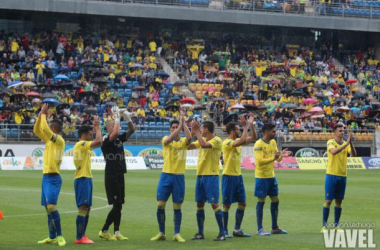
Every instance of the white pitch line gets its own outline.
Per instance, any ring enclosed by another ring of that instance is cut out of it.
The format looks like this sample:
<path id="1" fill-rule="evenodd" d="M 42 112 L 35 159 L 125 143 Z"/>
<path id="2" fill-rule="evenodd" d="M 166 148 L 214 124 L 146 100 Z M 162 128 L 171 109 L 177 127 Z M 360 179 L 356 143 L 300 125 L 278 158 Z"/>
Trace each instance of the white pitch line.
<path id="1" fill-rule="evenodd" d="M 36 216 L 42 216 L 42 215 L 46 216 L 46 213 L 41 213 L 37 214 L 30 214 L 16 215 L 4 216 L 4 219 L 7 218 L 23 217 Z M 4 188 L 0 188 L 0 190 L 5 191 L 16 191 L 41 192 L 41 190 L 25 189 L 14 189 Z M 108 207 L 110 207 L 110 205 L 104 205 L 106 206 L 95 208 L 91 208 L 91 211 L 94 211 L 104 209 Z M 70 211 L 58 212 L 61 214 L 65 214 L 76 213 L 79 211 L 77 210 L 72 210 L 74 211 Z M 108 201 L 107 199 L 103 197 L 93 196 L 93 198 L 99 199 L 101 200 Z M 71 195 L 75 195 L 74 193 L 62 192 L 60 192 L 60 194 Z"/>

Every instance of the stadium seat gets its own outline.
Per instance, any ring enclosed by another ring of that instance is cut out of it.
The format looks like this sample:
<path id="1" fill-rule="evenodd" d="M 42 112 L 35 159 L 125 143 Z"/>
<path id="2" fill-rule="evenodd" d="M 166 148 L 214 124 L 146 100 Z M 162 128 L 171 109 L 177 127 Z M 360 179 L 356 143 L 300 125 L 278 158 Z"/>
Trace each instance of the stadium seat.
<path id="1" fill-rule="evenodd" d="M 125 95 L 123 96 L 128 97 L 130 98 L 132 95 L 132 91 L 130 89 L 126 89 L 125 91 Z"/>
<path id="2" fill-rule="evenodd" d="M 12 128 L 11 130 L 11 134 L 10 132 L 11 137 L 16 138 L 18 137 L 19 133 L 19 129 L 17 128 Z"/>
<path id="3" fill-rule="evenodd" d="M 133 133 L 135 134 L 137 139 L 141 139 L 142 138 L 142 134 L 141 130 L 137 130 Z"/>
<path id="4" fill-rule="evenodd" d="M 4 129 L 2 129 L 2 135 L 5 139 L 5 137 L 10 137 L 10 129 L 6 128 Z"/>
<path id="5" fill-rule="evenodd" d="M 156 131 L 154 130 L 149 130 L 148 133 L 148 138 L 151 139 L 155 139 L 156 137 Z"/>
<path id="6" fill-rule="evenodd" d="M 124 89 L 118 89 L 117 91 L 119 94 L 124 95 L 125 91 L 124 93 Z"/>
<path id="7" fill-rule="evenodd" d="M 138 81 L 134 81 L 133 84 L 133 89 L 135 87 L 139 87 L 140 86 Z"/>
<path id="8" fill-rule="evenodd" d="M 156 123 L 154 122 L 149 122 L 149 130 L 155 130 L 156 128 Z"/>
<path id="9" fill-rule="evenodd" d="M 150 138 L 149 137 L 149 135 L 148 131 L 142 131 L 142 135 L 141 138 L 146 139 Z"/>
<path id="10" fill-rule="evenodd" d="M 168 122 L 164 122 L 163 125 L 165 128 L 166 131 L 166 127 L 168 129 L 170 125 L 170 123 Z"/>
<path id="11" fill-rule="evenodd" d="M 120 129 L 119 134 L 123 134 L 126 130 L 121 130 Z"/>
<path id="12" fill-rule="evenodd" d="M 162 97 L 160 97 L 159 100 L 159 104 L 161 105 L 165 105 L 165 99 Z"/>
<path id="13" fill-rule="evenodd" d="M 156 122 L 157 129 L 162 130 L 164 130 L 164 127 L 162 126 L 164 126 L 162 122 Z"/>
<path id="14" fill-rule="evenodd" d="M 192 92 L 195 92 L 196 90 L 196 84 L 195 83 L 191 83 L 190 82 L 189 87 Z"/>
<path id="15" fill-rule="evenodd" d="M 133 87 L 133 83 L 131 81 L 127 81 L 127 85 L 126 83 L 127 89 L 132 89 Z"/>
<path id="16" fill-rule="evenodd" d="M 125 130 L 128 126 L 127 122 L 123 121 L 121 122 L 120 123 L 120 128 L 124 128 L 123 129 L 125 128 Z"/>

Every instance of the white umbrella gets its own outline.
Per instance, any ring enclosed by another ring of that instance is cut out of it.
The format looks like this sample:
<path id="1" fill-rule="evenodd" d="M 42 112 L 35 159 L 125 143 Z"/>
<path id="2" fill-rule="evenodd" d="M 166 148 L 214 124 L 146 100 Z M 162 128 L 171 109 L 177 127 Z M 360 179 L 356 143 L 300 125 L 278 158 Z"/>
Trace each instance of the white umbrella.
<path id="1" fill-rule="evenodd" d="M 188 104 L 184 104 L 180 107 L 185 108 L 193 108 L 193 105 L 186 103 Z"/>
<path id="2" fill-rule="evenodd" d="M 231 109 L 244 109 L 246 108 L 242 105 L 240 104 L 236 104 L 232 106 Z"/>
<path id="3" fill-rule="evenodd" d="M 21 84 L 26 87 L 32 87 L 36 86 L 36 84 L 32 82 L 28 81 L 24 82 Z"/>
<path id="4" fill-rule="evenodd" d="M 312 115 L 311 118 L 322 118 L 326 116 L 323 114 L 315 114 L 317 115 Z"/>

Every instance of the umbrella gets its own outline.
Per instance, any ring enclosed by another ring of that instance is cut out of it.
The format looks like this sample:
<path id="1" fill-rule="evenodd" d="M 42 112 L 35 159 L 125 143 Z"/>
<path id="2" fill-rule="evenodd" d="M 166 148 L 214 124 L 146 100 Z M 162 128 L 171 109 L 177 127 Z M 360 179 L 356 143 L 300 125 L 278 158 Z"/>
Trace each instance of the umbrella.
<path id="1" fill-rule="evenodd" d="M 257 106 L 256 106 L 252 104 L 245 104 L 243 105 L 246 110 L 248 111 L 252 111 L 257 110 Z"/>
<path id="2" fill-rule="evenodd" d="M 352 125 L 350 124 L 354 122 L 357 123 L 360 127 L 362 123 L 362 121 L 358 119 L 357 119 L 352 119 L 347 121 L 347 125 Z"/>
<path id="3" fill-rule="evenodd" d="M 335 98 L 334 102 L 336 103 L 343 102 L 347 102 L 347 100 L 343 98 L 339 97 L 337 98 Z"/>
<path id="4" fill-rule="evenodd" d="M 61 110 L 69 107 L 70 105 L 66 103 L 62 103 L 64 104 L 59 104 L 57 107 L 57 109 Z"/>
<path id="5" fill-rule="evenodd" d="M 284 107 L 281 108 L 288 109 L 294 109 L 298 107 L 296 104 L 290 103 L 288 103 L 282 106 Z"/>
<path id="6" fill-rule="evenodd" d="M 54 85 L 54 87 L 59 88 L 66 88 L 70 89 L 73 88 L 73 84 L 64 84 L 60 85 Z"/>
<path id="7" fill-rule="evenodd" d="M 312 98 L 305 98 L 307 99 L 303 100 L 303 103 L 306 104 L 315 104 L 316 102 L 316 100 Z"/>
<path id="8" fill-rule="evenodd" d="M 314 113 L 319 112 L 323 112 L 323 109 L 320 107 L 313 107 L 310 112 Z"/>
<path id="9" fill-rule="evenodd" d="M 220 92 L 222 93 L 226 93 L 227 94 L 235 91 L 231 88 L 222 88 Z"/>
<path id="10" fill-rule="evenodd" d="M 236 104 L 232 106 L 231 109 L 244 109 L 246 108 L 242 105 L 240 104 Z"/>
<path id="11" fill-rule="evenodd" d="M 326 97 L 322 94 L 316 94 L 316 97 L 322 99 Z"/>
<path id="12" fill-rule="evenodd" d="M 334 95 L 332 91 L 328 91 L 323 95 L 328 96 L 333 96 Z"/>
<path id="13" fill-rule="evenodd" d="M 100 77 L 97 77 L 93 79 L 92 78 L 91 82 L 99 84 L 103 84 L 109 82 L 105 79 Z"/>
<path id="14" fill-rule="evenodd" d="M 118 98 L 124 96 L 122 94 L 118 93 L 114 93 L 110 96 L 113 97 Z"/>
<path id="15" fill-rule="evenodd" d="M 32 87 L 36 86 L 36 84 L 32 82 L 28 81 L 24 82 L 21 84 L 26 87 Z"/>
<path id="16" fill-rule="evenodd" d="M 341 107 L 340 107 L 336 110 L 339 112 L 349 112 L 350 110 L 347 106 L 343 106 Z"/>
<path id="17" fill-rule="evenodd" d="M 303 92 L 301 91 L 294 91 L 289 94 L 290 95 L 295 96 L 299 96 L 303 95 Z"/>
<path id="18" fill-rule="evenodd" d="M 323 114 L 314 114 L 316 115 L 312 115 L 311 118 L 322 118 L 326 116 Z"/>
<path id="19" fill-rule="evenodd" d="M 187 84 L 183 81 L 176 81 L 174 84 L 174 86 L 182 86 Z"/>
<path id="20" fill-rule="evenodd" d="M 96 70 L 92 72 L 95 74 L 93 75 L 109 75 L 109 72 L 104 70 Z"/>
<path id="21" fill-rule="evenodd" d="M 254 100 L 254 96 L 251 94 L 244 94 L 243 97 L 244 100 Z"/>
<path id="22" fill-rule="evenodd" d="M 129 67 L 131 68 L 143 68 L 143 65 L 141 64 L 134 64 Z"/>
<path id="23" fill-rule="evenodd" d="M 97 97 L 98 95 L 98 94 L 92 91 L 86 91 L 82 92 L 78 95 L 84 96 L 88 95 L 86 96 L 92 96 Z"/>
<path id="24" fill-rule="evenodd" d="M 10 89 L 3 86 L 0 86 L 0 92 L 11 94 L 15 93 L 13 91 L 13 90 Z"/>
<path id="25" fill-rule="evenodd" d="M 163 71 L 155 74 L 156 76 L 160 76 L 164 78 L 166 78 L 170 76 L 169 74 Z"/>
<path id="26" fill-rule="evenodd" d="M 349 103 L 352 104 L 357 104 L 362 102 L 359 100 L 353 100 Z"/>
<path id="27" fill-rule="evenodd" d="M 56 96 L 52 93 L 45 93 L 40 96 L 43 98 L 53 98 Z"/>
<path id="28" fill-rule="evenodd" d="M 369 105 L 365 105 L 361 106 L 361 108 L 362 110 L 373 109 L 373 107 Z"/>
<path id="29" fill-rule="evenodd" d="M 307 85 L 309 84 L 305 84 L 301 85 L 301 86 L 296 89 L 298 90 L 303 89 L 311 86 Z"/>
<path id="30" fill-rule="evenodd" d="M 8 87 L 9 88 L 16 87 L 23 84 L 23 82 L 19 81 L 15 81 L 11 83 L 10 83 Z"/>
<path id="31" fill-rule="evenodd" d="M 195 111 L 202 110 L 206 110 L 206 107 L 202 106 L 196 106 L 196 108 L 195 106 L 193 110 Z"/>
<path id="32" fill-rule="evenodd" d="M 75 102 L 70 105 L 72 107 L 78 106 L 81 106 L 82 104 L 78 102 Z"/>
<path id="33" fill-rule="evenodd" d="M 314 84 L 313 87 L 316 88 L 324 88 L 324 85 L 320 84 Z"/>
<path id="34" fill-rule="evenodd" d="M 223 119 L 223 125 L 225 125 L 229 123 L 230 122 L 237 122 L 238 118 L 238 114 L 237 113 L 233 113 L 231 114 L 230 114 Z"/>
<path id="35" fill-rule="evenodd" d="M 313 114 L 309 113 L 306 112 L 300 116 L 301 119 L 306 118 L 311 116 Z"/>
<path id="36" fill-rule="evenodd" d="M 38 98 L 34 98 L 32 101 L 32 103 L 39 103 L 42 101 Z"/>
<path id="37" fill-rule="evenodd" d="M 32 96 L 39 97 L 40 95 L 40 94 L 36 92 L 29 92 L 25 94 L 27 97 L 34 97 Z"/>
<path id="38" fill-rule="evenodd" d="M 225 101 L 225 99 L 221 97 L 217 97 L 219 98 L 214 98 L 213 101 Z"/>
<path id="39" fill-rule="evenodd" d="M 357 98 L 360 99 L 365 97 L 365 95 L 361 93 L 355 93 L 353 97 L 353 98 Z"/>
<path id="40" fill-rule="evenodd" d="M 68 81 L 71 79 L 65 75 L 60 74 L 60 75 L 55 76 L 54 79 L 57 80 L 64 80 Z"/>
<path id="41" fill-rule="evenodd" d="M 20 92 L 16 92 L 18 93 L 13 93 L 12 96 L 25 96 L 25 94 Z"/>
<path id="42" fill-rule="evenodd" d="M 138 87 L 134 87 L 133 90 L 140 91 L 144 91 L 147 89 L 145 87 L 141 86 L 136 86 Z"/>
<path id="43" fill-rule="evenodd" d="M 83 110 L 83 112 L 87 114 L 98 114 L 98 110 L 96 108 L 92 107 L 89 107 Z"/>
<path id="44" fill-rule="evenodd" d="M 306 111 L 306 108 L 302 106 L 300 106 L 296 108 L 293 110 L 296 112 L 302 112 Z"/>
<path id="45" fill-rule="evenodd" d="M 185 98 L 183 99 L 182 99 L 179 101 L 181 104 L 186 103 L 195 104 L 195 101 L 193 99 L 189 98 Z"/>
<path id="46" fill-rule="evenodd" d="M 259 110 L 263 110 L 267 109 L 267 107 L 263 105 L 260 105 L 256 108 Z"/>
<path id="47" fill-rule="evenodd" d="M 107 102 L 106 105 L 111 106 L 116 106 L 118 105 L 114 102 Z"/>
<path id="48" fill-rule="evenodd" d="M 59 101 L 53 98 L 45 98 L 42 102 L 42 103 L 46 103 L 50 105 L 57 106 L 59 105 Z"/>
<path id="49" fill-rule="evenodd" d="M 205 91 L 210 92 L 215 92 L 215 89 L 213 88 L 206 88 Z"/>
<path id="50" fill-rule="evenodd" d="M 180 107 L 176 105 L 169 105 L 164 108 L 167 110 L 171 110 L 172 109 L 179 110 Z"/>
<path id="51" fill-rule="evenodd" d="M 192 105 L 188 103 L 181 105 L 182 108 L 193 108 L 193 105 Z"/>
<path id="52" fill-rule="evenodd" d="M 350 80 L 345 81 L 346 84 L 350 84 L 355 83 L 358 81 L 354 79 L 352 79 Z"/>

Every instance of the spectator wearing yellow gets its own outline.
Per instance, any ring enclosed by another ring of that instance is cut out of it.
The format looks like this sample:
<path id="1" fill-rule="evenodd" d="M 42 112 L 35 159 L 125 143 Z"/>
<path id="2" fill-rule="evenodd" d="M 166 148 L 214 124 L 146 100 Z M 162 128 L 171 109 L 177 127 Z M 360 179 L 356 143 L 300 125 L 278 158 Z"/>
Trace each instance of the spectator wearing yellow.
<path id="1" fill-rule="evenodd" d="M 154 52 L 155 54 L 157 47 L 157 45 L 155 41 L 153 40 L 152 39 L 149 43 L 150 52 Z"/>
<path id="2" fill-rule="evenodd" d="M 145 111 L 144 110 L 140 105 L 137 110 L 137 115 L 143 117 L 145 117 Z"/>
<path id="3" fill-rule="evenodd" d="M 155 108 L 159 106 L 159 102 L 156 100 L 152 100 L 151 104 L 153 109 L 154 108 Z"/>
<path id="4" fill-rule="evenodd" d="M 194 72 L 197 73 L 199 69 L 198 65 L 196 65 L 198 64 L 194 62 L 190 69 L 190 70 L 193 74 Z"/>
<path id="5" fill-rule="evenodd" d="M 158 114 L 159 112 L 159 117 L 164 118 L 165 117 L 167 113 L 166 110 L 161 107 L 159 107 Z"/>
<path id="6" fill-rule="evenodd" d="M 22 112 L 20 111 L 19 111 L 15 113 L 14 116 L 15 124 L 22 124 L 24 120 L 24 117 Z"/>
<path id="7" fill-rule="evenodd" d="M 19 49 L 19 45 L 16 40 L 17 39 L 13 39 L 11 45 L 11 50 L 13 54 L 16 54 Z"/>

